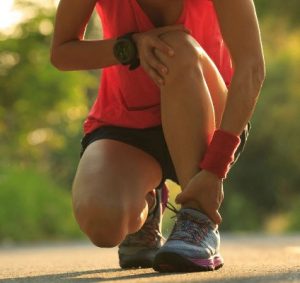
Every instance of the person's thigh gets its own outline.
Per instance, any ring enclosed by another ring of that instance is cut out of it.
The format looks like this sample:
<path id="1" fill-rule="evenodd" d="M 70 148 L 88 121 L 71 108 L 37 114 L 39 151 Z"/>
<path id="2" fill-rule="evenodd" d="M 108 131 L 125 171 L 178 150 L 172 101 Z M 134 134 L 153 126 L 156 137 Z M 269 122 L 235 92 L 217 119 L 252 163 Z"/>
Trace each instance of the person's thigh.
<path id="1" fill-rule="evenodd" d="M 141 227 L 147 215 L 148 209 L 146 199 L 146 195 L 160 184 L 162 177 L 161 168 L 159 164 L 152 156 L 133 146 L 118 141 L 106 139 L 102 139 L 93 142 L 86 149 L 79 163 L 73 186 L 73 205 L 75 217 L 81 228 L 97 246 L 114 246 L 120 243 L 128 233 L 133 233 Z"/>

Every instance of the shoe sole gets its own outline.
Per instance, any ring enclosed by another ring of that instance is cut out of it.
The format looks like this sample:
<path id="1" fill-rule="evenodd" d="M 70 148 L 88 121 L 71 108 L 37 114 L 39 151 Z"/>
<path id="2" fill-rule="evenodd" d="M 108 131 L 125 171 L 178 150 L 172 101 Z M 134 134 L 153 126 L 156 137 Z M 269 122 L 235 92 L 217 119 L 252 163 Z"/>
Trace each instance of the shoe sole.
<path id="1" fill-rule="evenodd" d="M 138 268 L 152 268 L 153 266 L 153 261 L 151 261 L 143 259 L 129 259 L 131 260 L 126 260 L 126 263 L 120 263 L 120 267 L 123 269 Z"/>
<path id="2" fill-rule="evenodd" d="M 133 254 L 120 254 L 119 252 L 119 263 L 120 267 L 124 269 L 133 268 L 151 268 L 153 267 L 153 263 L 155 256 L 159 249 L 145 249 Z"/>
<path id="3" fill-rule="evenodd" d="M 196 259 L 192 258 L 184 257 L 176 253 L 170 252 L 166 252 L 162 253 L 159 253 L 156 257 L 154 261 L 153 267 L 155 271 L 164 273 L 169 272 L 167 273 L 174 272 L 191 272 L 212 271 L 221 268 L 224 264 L 222 257 L 218 254 L 208 259 Z"/>

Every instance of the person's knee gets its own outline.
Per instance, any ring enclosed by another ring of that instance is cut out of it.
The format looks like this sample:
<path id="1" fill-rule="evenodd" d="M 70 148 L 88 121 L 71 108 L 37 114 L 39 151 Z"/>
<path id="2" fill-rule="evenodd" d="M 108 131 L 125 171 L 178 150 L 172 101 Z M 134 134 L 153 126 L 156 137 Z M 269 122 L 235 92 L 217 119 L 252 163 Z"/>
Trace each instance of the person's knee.
<path id="1" fill-rule="evenodd" d="M 81 229 L 97 247 L 114 247 L 121 243 L 128 233 L 132 233 L 138 230 L 142 225 L 143 220 L 141 216 L 142 207 L 136 203 L 129 206 L 127 202 L 121 199 L 118 201 L 110 199 L 102 200 L 93 195 L 89 197 L 85 196 L 77 200 L 73 198 L 73 208 L 75 217 Z"/>
<path id="2" fill-rule="evenodd" d="M 86 234 L 94 245 L 98 247 L 105 248 L 114 247 L 118 245 L 123 241 L 127 234 L 127 229 L 126 229 L 120 225 L 115 224 L 113 225 L 109 225 L 101 224 L 101 223 L 97 225 L 93 225 L 89 226 L 85 232 Z"/>
<path id="3" fill-rule="evenodd" d="M 126 213 L 125 208 L 121 204 L 116 207 L 113 205 L 109 205 L 109 203 L 100 200 L 95 196 L 88 197 L 86 196 L 79 200 L 73 200 L 73 208 L 75 217 L 81 229 L 90 239 L 96 246 L 103 247 L 112 247 L 118 245 L 125 237 L 128 232 L 128 227 Z"/>
<path id="4" fill-rule="evenodd" d="M 180 31 L 171 31 L 173 32 L 165 33 L 159 37 L 174 50 L 175 54 L 173 57 L 168 56 L 164 54 L 160 51 L 156 49 L 155 52 L 156 56 L 168 67 L 170 74 L 177 74 L 181 76 L 183 72 L 184 73 L 193 71 L 197 70 L 198 71 L 201 66 L 200 62 L 205 53 L 203 49 L 195 39 L 190 35 L 184 32 Z"/>
<path id="5" fill-rule="evenodd" d="M 90 240 L 95 246 L 103 248 L 109 248 L 118 246 L 123 240 L 124 239 L 126 235 L 125 233 L 121 233 L 120 231 L 108 230 L 105 232 L 103 230 L 96 228 L 95 230 L 95 228 L 85 233 L 86 234 Z"/>

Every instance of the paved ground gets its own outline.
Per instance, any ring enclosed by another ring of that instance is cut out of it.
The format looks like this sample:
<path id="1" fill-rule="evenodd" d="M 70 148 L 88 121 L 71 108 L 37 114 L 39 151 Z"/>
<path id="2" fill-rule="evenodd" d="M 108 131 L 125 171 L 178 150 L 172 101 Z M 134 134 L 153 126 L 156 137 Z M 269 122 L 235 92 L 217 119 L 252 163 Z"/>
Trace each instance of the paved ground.
<path id="1" fill-rule="evenodd" d="M 59 282 L 63 281 L 84 283 L 101 282 L 182 282 L 226 283 L 249 282 L 281 283 L 290 282 L 300 282 L 300 236 L 279 237 L 269 236 L 227 236 L 223 237 L 222 252 L 225 259 L 225 266 L 220 270 L 213 272 L 182 274 L 159 274 L 150 269 L 122 270 L 118 267 L 116 249 L 99 249 L 87 244 L 72 244 L 37 247 L 7 248 L 0 248 L 0 282 Z"/>

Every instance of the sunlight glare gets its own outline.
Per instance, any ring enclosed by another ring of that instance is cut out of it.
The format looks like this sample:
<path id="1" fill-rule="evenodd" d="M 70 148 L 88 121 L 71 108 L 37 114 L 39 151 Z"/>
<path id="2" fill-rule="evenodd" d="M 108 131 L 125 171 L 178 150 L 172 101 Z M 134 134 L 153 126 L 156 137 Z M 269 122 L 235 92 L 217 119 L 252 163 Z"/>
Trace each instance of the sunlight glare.
<path id="1" fill-rule="evenodd" d="M 3 0 L 1 1 L 0 18 L 0 31 L 11 27 L 15 24 L 20 20 L 22 16 L 20 12 L 18 11 L 14 11 L 13 8 L 14 0 Z"/>

